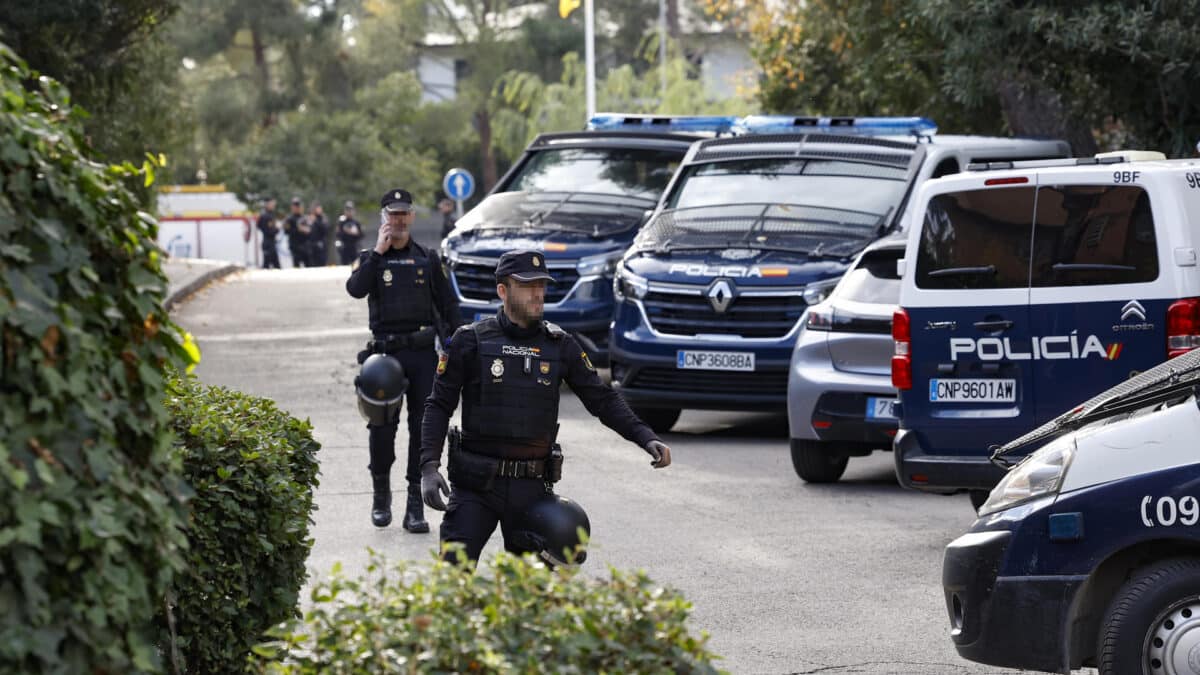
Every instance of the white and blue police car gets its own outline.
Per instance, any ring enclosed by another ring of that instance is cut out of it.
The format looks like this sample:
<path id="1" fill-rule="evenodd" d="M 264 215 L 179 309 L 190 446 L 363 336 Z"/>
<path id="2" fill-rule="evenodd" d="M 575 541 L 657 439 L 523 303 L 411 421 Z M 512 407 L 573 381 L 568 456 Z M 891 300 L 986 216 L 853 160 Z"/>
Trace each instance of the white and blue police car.
<path id="1" fill-rule="evenodd" d="M 1161 154 L 1126 152 L 1079 159 L 984 164 L 923 185 L 915 201 L 902 268 L 899 309 L 893 319 L 892 379 L 900 394 L 901 424 L 893 446 L 898 478 L 906 487 L 945 492 L 968 489 L 976 507 L 1003 473 L 988 461 L 989 448 L 1015 438 L 1115 384 L 1200 344 L 1200 274 L 1197 264 L 1197 225 L 1200 221 L 1200 160 L 1163 160 Z"/>
<path id="2" fill-rule="evenodd" d="M 943 568 L 943 587 L 954 646 L 964 658 L 992 665 L 1062 673 L 1086 666 L 1097 666 L 1101 675 L 1176 675 L 1200 673 L 1200 451 L 1200 350 L 1195 350 L 1145 371 L 996 450 L 991 459 L 1001 465 L 1027 447 L 1039 448 L 1006 472 L 981 508 L 973 527 L 946 547 Z"/>

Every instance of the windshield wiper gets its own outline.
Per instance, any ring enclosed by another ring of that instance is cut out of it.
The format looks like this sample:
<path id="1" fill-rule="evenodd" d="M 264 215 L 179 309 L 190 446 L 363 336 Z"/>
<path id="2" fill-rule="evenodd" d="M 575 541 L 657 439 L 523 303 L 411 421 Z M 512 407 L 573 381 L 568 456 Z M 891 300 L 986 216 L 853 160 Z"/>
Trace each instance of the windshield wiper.
<path id="1" fill-rule="evenodd" d="M 994 265 L 987 265 L 985 266 L 972 266 L 944 268 L 928 272 L 928 276 L 937 278 L 953 276 L 988 275 L 996 275 L 996 269 Z"/>

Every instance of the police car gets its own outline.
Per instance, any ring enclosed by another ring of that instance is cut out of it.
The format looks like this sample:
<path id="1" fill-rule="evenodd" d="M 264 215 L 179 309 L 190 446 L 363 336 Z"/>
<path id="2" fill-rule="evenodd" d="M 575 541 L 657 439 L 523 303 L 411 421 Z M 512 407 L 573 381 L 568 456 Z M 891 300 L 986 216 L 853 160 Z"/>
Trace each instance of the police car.
<path id="1" fill-rule="evenodd" d="M 613 382 L 640 417 L 660 433 L 672 427 L 683 409 L 785 410 L 789 363 L 803 312 L 826 296 L 860 251 L 902 221 L 912 186 L 927 179 L 956 172 L 970 162 L 1068 155 L 1065 142 L 935 135 L 936 125 L 924 118 L 824 118 L 753 116 L 740 120 L 732 137 L 699 141 L 692 147 L 652 215 L 619 265 L 614 285 L 618 300 L 610 346 Z"/>
<path id="2" fill-rule="evenodd" d="M 985 502 L 971 530 L 947 546 L 943 566 L 944 593 L 954 645 L 962 657 L 992 665 L 1064 673 L 1083 666 L 1097 666 L 1101 675 L 1173 675 L 1200 673 L 1200 461 L 1196 441 L 1200 434 L 1200 349 L 1157 366 L 1101 394 L 996 451 L 995 462 L 1004 463 L 1030 446 L 1039 448 L 1006 473 Z"/>
<path id="3" fill-rule="evenodd" d="M 666 117 L 604 114 L 594 117 L 587 131 L 543 134 L 535 138 L 520 158 L 479 205 L 463 216 L 440 249 L 449 266 L 464 322 L 495 314 L 499 307 L 493 272 L 498 258 L 506 251 L 524 248 L 541 249 L 555 281 L 546 288 L 545 317 L 574 334 L 596 363 L 605 364 L 610 321 L 613 313 L 612 279 L 614 268 L 694 140 L 730 131 L 736 117 Z"/>
<path id="4" fill-rule="evenodd" d="M 976 506 L 1002 473 L 988 461 L 988 448 L 1023 434 L 1086 398 L 1193 346 L 1200 329 L 1200 274 L 1196 260 L 1196 223 L 1200 221 L 1200 161 L 1162 159 L 1158 153 L 1118 153 L 1090 158 L 1022 163 L 992 163 L 924 185 L 917 198 L 904 260 L 899 310 L 893 320 L 892 378 L 901 395 L 901 427 L 894 444 L 897 475 L 904 486 L 937 491 L 969 488 Z"/>

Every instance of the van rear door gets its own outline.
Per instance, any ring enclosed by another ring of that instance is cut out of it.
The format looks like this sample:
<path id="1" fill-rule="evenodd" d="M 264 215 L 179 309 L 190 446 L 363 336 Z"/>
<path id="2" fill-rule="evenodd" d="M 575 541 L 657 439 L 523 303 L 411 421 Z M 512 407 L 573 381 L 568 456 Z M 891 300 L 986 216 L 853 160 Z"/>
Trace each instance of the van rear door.
<path id="1" fill-rule="evenodd" d="M 1163 298 L 1162 284 L 1155 283 L 1166 271 L 1160 260 L 1170 260 L 1161 253 L 1148 191 L 1134 180 L 1135 173 L 1118 167 L 1081 176 L 1079 171 L 1060 174 L 1045 170 L 1039 177 L 1031 274 L 1030 315 L 1040 357 L 1034 365 L 1038 392 L 1037 424 L 1044 423 L 1093 396 L 1166 359 L 1166 313 L 1173 299 Z"/>
<path id="2" fill-rule="evenodd" d="M 910 322 L 913 387 L 902 395 L 903 425 L 918 434 L 921 447 L 931 455 L 983 456 L 990 445 L 1003 443 L 1033 426 L 1036 405 L 1030 339 L 1028 276 L 1035 188 L 1032 183 L 1000 188 L 966 189 L 933 195 L 927 206 L 915 259 L 914 291 L 902 299 Z"/>

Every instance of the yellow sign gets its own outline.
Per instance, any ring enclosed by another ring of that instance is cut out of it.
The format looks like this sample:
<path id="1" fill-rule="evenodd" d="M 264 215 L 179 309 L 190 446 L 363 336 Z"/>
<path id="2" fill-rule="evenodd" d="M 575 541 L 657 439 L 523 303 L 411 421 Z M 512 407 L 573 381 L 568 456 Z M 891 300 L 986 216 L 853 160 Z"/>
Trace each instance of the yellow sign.
<path id="1" fill-rule="evenodd" d="M 582 0 L 559 0 L 559 13 L 561 18 L 566 19 L 570 14 L 574 10 L 581 6 Z"/>

